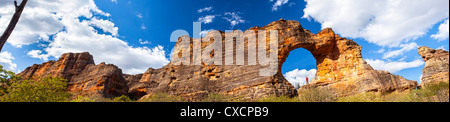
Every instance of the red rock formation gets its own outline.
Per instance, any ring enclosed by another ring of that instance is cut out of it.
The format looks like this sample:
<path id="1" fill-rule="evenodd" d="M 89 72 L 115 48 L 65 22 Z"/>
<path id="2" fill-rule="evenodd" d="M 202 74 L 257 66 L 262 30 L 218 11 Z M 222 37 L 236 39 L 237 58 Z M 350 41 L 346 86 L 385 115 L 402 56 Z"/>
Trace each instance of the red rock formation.
<path id="1" fill-rule="evenodd" d="M 266 67 L 259 65 L 208 65 L 204 63 L 201 65 L 174 65 L 171 63 L 159 69 L 148 69 L 144 74 L 138 75 L 124 75 L 119 68 L 113 65 L 94 65 L 92 57 L 86 53 L 80 54 L 66 54 L 62 56 L 60 60 L 48 62 L 41 65 L 35 65 L 27 69 L 19 75 L 29 78 L 44 76 L 48 75 L 61 77 L 69 79 L 70 87 L 70 91 L 78 94 L 85 95 L 99 94 L 105 97 L 127 94 L 138 97 L 149 95 L 160 92 L 168 93 L 174 95 L 180 95 L 190 99 L 195 99 L 204 97 L 209 94 L 214 93 L 232 95 L 238 98 L 250 100 L 257 99 L 271 95 L 279 95 L 293 96 L 297 95 L 297 91 L 283 76 L 281 72 L 282 65 L 286 60 L 289 55 L 289 52 L 298 48 L 304 48 L 310 51 L 317 60 L 318 73 L 312 83 L 302 88 L 317 87 L 325 87 L 334 89 L 338 95 L 344 96 L 362 92 L 382 92 L 401 91 L 416 88 L 417 82 L 408 80 L 400 76 L 397 76 L 384 71 L 376 71 L 364 61 L 361 55 L 361 46 L 351 40 L 345 38 L 341 38 L 330 29 L 323 30 L 317 34 L 313 34 L 309 30 L 303 29 L 299 22 L 293 21 L 280 20 L 263 27 L 254 27 L 249 30 L 278 30 L 278 50 L 266 50 L 267 52 L 278 51 L 278 73 L 270 76 L 260 76 L 259 71 Z M 199 39 L 191 39 L 190 48 L 194 45 L 201 45 L 203 51 L 212 42 L 204 43 L 200 43 Z M 243 53 L 232 53 L 235 57 L 244 55 L 246 64 L 248 59 L 246 56 L 250 53 L 247 50 Z M 234 41 L 224 39 L 229 33 L 220 32 L 222 35 L 224 45 L 226 41 Z M 257 45 L 248 43 L 248 39 L 246 39 L 244 48 Z M 192 55 L 189 60 L 194 60 Z M 190 52 L 191 56 L 193 52 L 191 48 Z M 222 56 L 226 56 L 224 50 Z M 211 56 L 216 55 L 211 52 Z"/>
<path id="2" fill-rule="evenodd" d="M 40 65 L 36 64 L 26 69 L 21 73 L 17 75 L 19 75 L 26 79 L 39 79 L 43 77 L 59 77 L 64 78 L 68 80 L 68 91 L 77 96 L 78 95 L 93 97 L 114 97 L 122 95 L 126 95 L 128 90 L 127 82 L 122 76 L 122 71 L 116 66 L 110 64 L 106 64 L 102 63 L 98 65 L 94 64 L 93 56 L 88 53 L 79 53 L 75 54 L 71 53 L 67 53 L 62 55 L 58 61 L 52 61 L 44 63 Z"/>
<path id="3" fill-rule="evenodd" d="M 290 51 L 300 48 L 304 48 L 308 50 L 313 54 L 317 61 L 318 73 L 312 83 L 304 88 L 315 86 L 333 88 L 337 94 L 343 96 L 357 93 L 370 91 L 381 92 L 401 91 L 416 88 L 417 82 L 405 79 L 404 77 L 394 75 L 384 71 L 376 71 L 364 61 L 361 55 L 361 47 L 353 41 L 340 37 L 330 29 L 323 30 L 316 35 L 307 30 L 302 28 L 299 22 L 293 21 L 280 20 L 263 27 L 254 27 L 249 30 L 279 30 L 279 41 L 278 54 L 279 65 L 278 73 L 272 76 L 267 76 L 263 77 L 259 75 L 259 69 L 264 68 L 260 65 L 252 66 L 247 65 L 241 66 L 225 66 L 205 65 L 197 66 L 187 65 L 177 66 L 170 64 L 160 69 L 149 69 L 143 76 L 139 84 L 130 88 L 130 92 L 143 94 L 148 93 L 162 92 L 194 98 L 201 97 L 210 93 L 216 93 L 227 94 L 246 99 L 255 99 L 271 95 L 282 95 L 293 96 L 297 94 L 293 86 L 282 76 L 281 71 L 282 64 L 286 61 Z M 202 49 L 211 43 L 202 43 Z M 228 33 L 221 32 L 224 39 Z M 191 48 L 196 39 L 191 39 Z M 233 54 L 236 55 L 248 55 L 247 51 L 243 54 Z M 246 50 L 249 46 L 248 43 L 245 44 Z M 227 40 L 223 39 L 223 44 Z"/>
<path id="4" fill-rule="evenodd" d="M 426 84 L 442 82 L 449 82 L 449 52 L 444 50 L 438 50 L 432 49 L 428 47 L 420 47 L 418 52 L 422 57 L 426 63 L 422 75 L 422 81 L 420 85 L 422 86 Z"/>

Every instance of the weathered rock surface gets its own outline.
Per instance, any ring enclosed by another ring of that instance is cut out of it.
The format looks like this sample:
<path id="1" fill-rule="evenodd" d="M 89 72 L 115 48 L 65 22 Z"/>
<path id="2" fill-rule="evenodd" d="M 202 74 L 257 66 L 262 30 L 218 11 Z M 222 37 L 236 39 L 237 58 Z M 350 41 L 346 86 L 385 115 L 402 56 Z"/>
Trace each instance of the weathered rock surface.
<path id="1" fill-rule="evenodd" d="M 384 92 L 401 91 L 417 88 L 417 82 L 415 81 L 408 80 L 400 76 L 394 75 L 386 71 L 379 71 L 375 70 L 362 58 L 361 51 L 362 47 L 355 42 L 346 38 L 342 38 L 336 34 L 329 28 L 322 31 L 310 38 L 314 42 L 312 46 L 305 45 L 300 41 L 292 41 L 299 43 L 298 45 L 288 49 L 289 51 L 298 47 L 302 47 L 310 51 L 317 60 L 317 71 L 316 78 L 311 81 L 311 84 L 305 86 L 301 89 L 312 87 L 322 87 L 331 88 L 339 96 L 345 96 L 363 92 Z"/>
<path id="2" fill-rule="evenodd" d="M 59 77 L 64 78 L 68 80 L 68 91 L 74 95 L 79 95 L 91 97 L 114 97 L 122 95 L 126 95 L 128 91 L 127 81 L 122 76 L 122 70 L 115 65 L 100 63 L 102 64 L 96 65 L 94 63 L 93 56 L 88 53 L 67 53 L 62 55 L 58 61 L 51 61 L 38 65 L 36 64 L 32 66 L 27 68 L 22 72 L 19 75 L 26 79 L 39 79 L 45 77 Z"/>
<path id="3" fill-rule="evenodd" d="M 254 65 L 248 65 L 248 48 L 253 46 L 257 47 L 256 44 L 248 43 L 248 39 L 244 40 L 245 53 L 233 53 L 234 57 L 241 56 L 245 57 L 245 65 L 206 65 L 204 62 L 200 65 L 173 65 L 173 62 L 159 69 L 148 69 L 144 74 L 134 75 L 130 75 L 122 74 L 121 70 L 115 66 L 103 64 L 97 65 L 94 64 L 91 56 L 86 53 L 80 54 L 66 54 L 62 56 L 60 60 L 48 62 L 41 65 L 35 65 L 27 69 L 23 72 L 19 74 L 27 78 L 31 78 L 49 75 L 54 76 L 58 76 L 69 79 L 70 87 L 69 91 L 80 94 L 97 94 L 107 97 L 128 94 L 132 96 L 139 97 L 156 93 L 162 92 L 174 95 L 180 95 L 190 99 L 202 98 L 211 93 L 230 95 L 243 99 L 252 100 L 272 95 L 279 95 L 293 96 L 297 95 L 297 91 L 283 76 L 281 72 L 282 65 L 286 60 L 289 55 L 289 52 L 298 48 L 304 48 L 311 52 L 317 61 L 318 72 L 315 79 L 308 85 L 301 88 L 302 89 L 313 87 L 322 87 L 333 88 L 338 95 L 349 95 L 362 92 L 382 92 L 401 91 L 416 88 L 417 82 L 405 79 L 404 77 L 394 75 L 384 71 L 376 71 L 364 61 L 361 55 L 361 47 L 355 42 L 345 38 L 341 38 L 330 29 L 325 29 L 317 34 L 312 33 L 301 26 L 299 22 L 295 21 L 280 20 L 263 27 L 255 27 L 248 29 L 256 31 L 255 36 L 258 39 L 258 30 L 278 30 L 278 43 L 279 45 L 277 50 L 266 50 L 267 52 L 278 51 L 278 73 L 270 76 L 260 76 L 260 70 L 268 66 Z M 201 45 L 202 51 L 213 42 L 201 43 L 200 39 L 191 39 L 190 48 L 190 54 L 193 55 L 193 45 Z M 233 45 L 239 45 L 233 40 L 225 40 L 225 36 L 233 36 L 232 33 L 219 32 L 222 36 L 224 46 L 227 41 L 233 41 Z M 225 57 L 225 48 L 223 48 L 222 58 L 224 63 Z M 192 56 L 190 58 L 191 62 L 196 59 Z M 211 57 L 216 56 L 212 52 Z M 232 48 L 236 51 L 236 46 Z M 179 46 L 180 40 L 177 43 Z"/>
<path id="4" fill-rule="evenodd" d="M 426 63 L 422 75 L 422 81 L 420 85 L 422 86 L 426 84 L 442 82 L 449 82 L 449 52 L 444 50 L 438 50 L 432 49 L 428 47 L 419 47 L 419 53 L 422 57 Z"/>
<path id="5" fill-rule="evenodd" d="M 264 67 L 259 65 L 229 66 L 204 65 L 198 66 L 187 65 L 177 66 L 170 64 L 160 69 L 149 69 L 143 76 L 139 84 L 130 88 L 130 92 L 148 93 L 163 92 L 195 98 L 203 96 L 209 93 L 218 93 L 232 95 L 246 99 L 255 99 L 271 95 L 282 95 L 293 96 L 297 94 L 293 86 L 282 76 L 281 71 L 282 64 L 286 61 L 290 51 L 300 48 L 304 48 L 310 51 L 317 60 L 318 73 L 312 83 L 304 88 L 313 87 L 327 87 L 335 89 L 337 95 L 350 95 L 355 93 L 372 91 L 379 92 L 403 91 L 417 87 L 417 82 L 383 71 L 376 71 L 364 61 L 361 55 L 361 47 L 356 42 L 340 37 L 330 29 L 323 30 L 317 34 L 313 34 L 309 30 L 303 29 L 299 22 L 293 21 L 280 20 L 263 27 L 254 27 L 250 29 L 255 31 L 262 30 L 279 30 L 278 43 L 278 57 L 279 65 L 277 75 L 261 77 L 258 70 Z M 202 50 L 211 43 L 201 43 Z M 191 47 L 196 43 L 198 39 L 191 39 Z M 221 32 L 223 38 L 233 33 L 227 33 Z M 236 56 L 243 55 L 248 56 L 248 51 L 246 50 L 244 54 L 233 54 Z M 222 39 L 224 44 L 228 41 L 234 41 Z M 248 49 L 249 45 L 247 42 L 244 48 Z"/>

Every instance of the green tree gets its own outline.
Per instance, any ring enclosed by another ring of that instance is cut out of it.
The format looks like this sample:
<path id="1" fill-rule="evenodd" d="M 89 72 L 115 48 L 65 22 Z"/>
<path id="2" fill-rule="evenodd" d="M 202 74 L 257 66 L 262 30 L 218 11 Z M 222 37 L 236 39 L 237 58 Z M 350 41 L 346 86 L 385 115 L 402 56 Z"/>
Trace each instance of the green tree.
<path id="1" fill-rule="evenodd" d="M 0 101 L 3 102 L 60 102 L 68 100 L 70 96 L 70 95 L 67 91 L 67 83 L 65 79 L 59 78 L 43 78 L 40 80 L 26 80 L 12 81 L 11 85 L 6 89 L 6 94 L 0 97 Z"/>
<path id="2" fill-rule="evenodd" d="M 3 67 L 4 66 L 0 65 L 0 96 L 4 96 L 2 95 L 7 94 L 7 88 L 12 85 L 10 84 L 12 83 L 11 81 L 17 80 L 20 78 L 14 74 L 16 73 L 3 69 Z"/>

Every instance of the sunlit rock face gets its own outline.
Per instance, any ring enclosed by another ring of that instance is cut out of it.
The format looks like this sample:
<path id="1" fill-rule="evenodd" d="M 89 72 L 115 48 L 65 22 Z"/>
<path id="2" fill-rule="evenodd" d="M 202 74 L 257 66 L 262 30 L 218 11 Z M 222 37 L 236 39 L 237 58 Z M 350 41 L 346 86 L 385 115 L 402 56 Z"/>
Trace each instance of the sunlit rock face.
<path id="1" fill-rule="evenodd" d="M 267 76 L 261 76 L 260 70 L 269 67 L 264 65 L 248 65 L 251 59 L 256 57 L 249 57 L 253 52 L 247 49 L 259 46 L 255 43 L 248 43 L 252 38 L 246 38 L 244 42 L 237 42 L 236 39 L 224 39 L 236 33 L 228 32 L 218 32 L 222 37 L 222 55 L 210 53 L 209 57 L 222 56 L 222 64 L 226 63 L 226 53 L 233 54 L 233 57 L 244 57 L 244 65 L 236 65 L 237 59 L 233 59 L 233 65 L 209 65 L 202 61 L 200 65 L 176 65 L 172 62 L 159 69 L 148 69 L 145 73 L 137 75 L 125 75 L 117 66 L 103 64 L 97 65 L 93 64 L 92 56 L 83 54 L 64 54 L 59 61 L 53 61 L 30 67 L 18 75 L 30 78 L 45 76 L 59 76 L 69 80 L 69 91 L 83 95 L 97 94 L 106 97 L 115 96 L 125 94 L 139 98 L 162 92 L 174 95 L 179 95 L 192 100 L 203 98 L 209 94 L 219 94 L 230 95 L 240 99 L 253 100 L 273 95 L 297 96 L 299 92 L 282 76 L 281 69 L 290 52 L 300 47 L 306 49 L 312 53 L 316 60 L 317 66 L 317 74 L 310 84 L 299 89 L 307 89 L 313 87 L 321 87 L 333 89 L 336 95 L 344 96 L 364 92 L 384 92 L 401 91 L 417 88 L 417 82 L 409 80 L 385 71 L 377 71 L 364 61 L 361 54 L 361 47 L 356 42 L 339 36 L 330 29 L 325 29 L 317 34 L 312 33 L 301 26 L 299 22 L 280 19 L 263 27 L 254 27 L 249 29 L 255 32 L 253 36 L 258 40 L 259 30 L 278 30 L 278 47 L 274 50 L 267 47 L 265 51 L 270 54 L 276 51 L 278 63 L 274 74 Z M 203 43 L 198 39 L 191 39 L 188 45 L 180 46 L 181 40 L 180 38 L 175 47 L 189 49 L 189 59 L 192 63 L 197 57 L 193 56 L 194 51 L 193 46 L 200 45 L 200 50 L 204 51 L 213 41 Z M 245 51 L 241 53 L 233 52 L 242 43 Z M 224 47 L 228 42 L 233 44 L 231 53 Z M 270 42 L 269 33 L 265 41 Z M 173 55 L 181 57 L 182 52 Z M 209 33 L 206 38 L 213 34 Z"/>
<path id="2" fill-rule="evenodd" d="M 38 65 L 36 64 L 32 66 L 27 68 L 22 72 L 19 75 L 26 79 L 33 79 L 37 80 L 46 77 L 60 77 L 68 80 L 68 91 L 75 96 L 79 95 L 89 97 L 103 97 L 110 98 L 119 96 L 126 95 L 128 90 L 127 81 L 123 77 L 122 70 L 116 66 L 111 64 L 106 64 L 102 63 L 98 65 L 94 64 L 93 56 L 88 53 L 67 53 L 62 55 L 58 61 L 51 61 Z"/>
<path id="3" fill-rule="evenodd" d="M 311 84 L 305 86 L 301 89 L 312 87 L 322 87 L 333 88 L 336 94 L 342 96 L 363 92 L 383 92 L 402 91 L 417 88 L 417 82 L 409 80 L 385 71 L 376 71 L 364 61 L 361 55 L 361 46 L 351 40 L 345 38 L 341 38 L 330 29 L 325 29 L 315 35 L 302 27 L 299 22 L 295 21 L 280 20 L 263 27 L 255 27 L 248 29 L 257 32 L 260 30 L 278 30 L 278 57 L 279 65 L 277 74 L 270 76 L 259 76 L 259 70 L 264 67 L 259 65 L 229 66 L 205 65 L 195 66 L 185 65 L 177 66 L 170 64 L 160 69 L 149 69 L 143 76 L 139 84 L 130 88 L 130 93 L 149 94 L 159 92 L 163 92 L 195 98 L 201 97 L 211 93 L 227 94 L 246 99 L 256 99 L 272 95 L 279 95 L 293 96 L 297 95 L 295 88 L 282 76 L 281 67 L 289 55 L 289 52 L 299 48 L 304 48 L 311 52 L 317 61 L 317 73 Z M 227 33 L 221 32 L 223 39 L 223 44 L 234 40 L 225 40 L 226 35 L 233 33 Z M 249 52 L 245 50 L 245 53 L 234 53 L 235 56 L 243 55 L 247 56 Z M 245 42 L 245 49 L 254 46 L 246 41 Z M 192 39 L 190 47 L 195 43 L 199 43 L 198 39 Z M 201 43 L 202 50 L 211 43 Z M 222 56 L 226 55 L 224 50 Z M 273 50 L 267 50 L 268 53 Z M 246 64 L 248 59 L 246 56 Z"/>
<path id="4" fill-rule="evenodd" d="M 449 52 L 444 50 L 438 50 L 432 49 L 428 47 L 419 47 L 418 51 L 426 63 L 425 64 L 425 68 L 423 69 L 421 86 L 425 85 L 426 84 L 442 82 L 449 82 Z"/>

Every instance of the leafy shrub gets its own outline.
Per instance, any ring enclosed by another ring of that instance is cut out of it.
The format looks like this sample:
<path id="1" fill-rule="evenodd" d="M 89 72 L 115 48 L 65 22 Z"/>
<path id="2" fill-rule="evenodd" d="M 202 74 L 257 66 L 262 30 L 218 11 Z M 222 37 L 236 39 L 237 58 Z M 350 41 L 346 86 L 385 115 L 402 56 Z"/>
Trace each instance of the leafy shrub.
<path id="1" fill-rule="evenodd" d="M 96 102 L 97 99 L 93 99 L 86 97 L 81 96 L 77 96 L 76 98 L 69 100 L 69 102 Z"/>
<path id="2" fill-rule="evenodd" d="M 12 82 L 10 81 L 15 81 L 21 78 L 17 76 L 16 76 L 14 72 L 8 71 L 4 69 L 2 65 L 0 65 L 0 96 L 2 96 L 6 94 L 7 94 L 7 88 L 12 85 L 11 84 Z"/>
<path id="3" fill-rule="evenodd" d="M 132 102 L 133 100 L 128 97 L 129 96 L 123 95 L 122 96 L 114 98 L 113 101 L 114 102 Z"/>
<path id="4" fill-rule="evenodd" d="M 28 80 L 12 81 L 11 86 L 8 86 L 6 90 L 6 94 L 0 97 L 0 101 L 5 102 L 60 102 L 64 101 L 68 99 L 70 95 L 67 91 L 67 83 L 65 79 L 59 78 L 43 78 L 40 80 L 35 81 L 31 80 Z"/>

